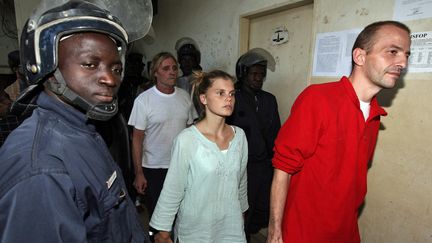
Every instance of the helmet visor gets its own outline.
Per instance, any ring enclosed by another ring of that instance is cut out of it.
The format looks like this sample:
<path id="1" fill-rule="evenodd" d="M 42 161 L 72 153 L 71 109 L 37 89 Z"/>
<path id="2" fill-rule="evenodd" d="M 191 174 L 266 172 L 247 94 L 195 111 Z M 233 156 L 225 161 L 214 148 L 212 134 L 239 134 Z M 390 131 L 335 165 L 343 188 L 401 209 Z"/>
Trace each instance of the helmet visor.
<path id="1" fill-rule="evenodd" d="M 239 61 L 240 63 L 238 64 L 243 65 L 249 67 L 253 65 L 261 63 L 266 62 L 267 66 L 267 68 L 271 70 L 273 73 L 275 70 L 275 65 L 276 63 L 274 57 L 267 51 L 261 48 L 253 48 L 246 53 L 241 57 Z"/>
<path id="2" fill-rule="evenodd" d="M 129 42 L 134 41 L 143 37 L 147 34 L 151 26 L 153 11 L 151 0 L 126 0 L 122 1 L 114 0 L 81 0 L 81 2 L 87 2 L 96 5 L 96 6 L 109 12 L 118 19 L 128 34 Z M 42 15 L 49 10 L 69 2 L 68 0 L 42 0 L 34 11 L 29 19 L 29 28 L 36 29 L 41 22 L 40 21 Z"/>

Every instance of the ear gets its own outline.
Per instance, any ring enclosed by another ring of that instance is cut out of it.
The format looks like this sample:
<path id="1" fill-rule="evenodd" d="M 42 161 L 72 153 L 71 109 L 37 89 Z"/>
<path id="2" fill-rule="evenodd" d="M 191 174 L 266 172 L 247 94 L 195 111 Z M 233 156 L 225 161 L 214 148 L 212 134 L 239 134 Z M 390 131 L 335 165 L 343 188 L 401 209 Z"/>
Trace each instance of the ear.
<path id="1" fill-rule="evenodd" d="M 53 74 L 51 74 L 51 75 L 47 77 L 45 82 L 43 83 L 48 83 L 57 84 L 59 83 Z"/>
<path id="2" fill-rule="evenodd" d="M 205 94 L 202 94 L 198 97 L 200 98 L 200 102 L 204 105 L 207 105 L 206 97 Z"/>
<path id="3" fill-rule="evenodd" d="M 353 61 L 359 66 L 363 66 L 365 62 L 366 56 L 366 51 L 360 48 L 357 48 L 353 50 L 352 55 Z"/>

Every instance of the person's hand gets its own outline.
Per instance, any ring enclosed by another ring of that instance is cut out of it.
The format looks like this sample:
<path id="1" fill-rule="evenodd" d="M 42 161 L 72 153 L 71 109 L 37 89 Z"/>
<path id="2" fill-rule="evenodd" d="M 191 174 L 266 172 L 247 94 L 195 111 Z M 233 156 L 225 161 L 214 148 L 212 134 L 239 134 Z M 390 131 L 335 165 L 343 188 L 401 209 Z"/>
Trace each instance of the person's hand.
<path id="1" fill-rule="evenodd" d="M 268 234 L 266 243 L 283 243 L 282 234 L 281 229 L 271 225 L 271 223 L 268 228 Z"/>
<path id="2" fill-rule="evenodd" d="M 162 231 L 158 233 L 154 236 L 155 243 L 173 243 L 173 241 L 171 240 L 169 232 L 163 231 Z"/>
<path id="3" fill-rule="evenodd" d="M 144 194 L 144 192 L 147 186 L 147 182 L 146 178 L 145 178 L 143 173 L 137 173 L 135 177 L 134 183 L 133 184 L 135 188 L 139 194 Z"/>

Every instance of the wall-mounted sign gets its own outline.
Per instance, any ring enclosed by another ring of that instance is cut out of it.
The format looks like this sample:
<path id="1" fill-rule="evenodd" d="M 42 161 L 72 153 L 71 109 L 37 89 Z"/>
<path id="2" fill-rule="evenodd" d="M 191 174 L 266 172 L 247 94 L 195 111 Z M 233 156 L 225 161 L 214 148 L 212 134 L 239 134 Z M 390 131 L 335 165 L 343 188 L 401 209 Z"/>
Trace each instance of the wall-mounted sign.
<path id="1" fill-rule="evenodd" d="M 282 26 L 275 28 L 272 35 L 271 40 L 273 45 L 277 45 L 282 44 L 288 42 L 289 38 L 288 33 L 288 31 L 285 26 Z"/>
<path id="2" fill-rule="evenodd" d="M 411 54 L 409 59 L 408 72 L 432 72 L 432 31 L 427 31 L 423 32 L 419 32 L 411 33 L 411 49 L 410 47 Z"/>

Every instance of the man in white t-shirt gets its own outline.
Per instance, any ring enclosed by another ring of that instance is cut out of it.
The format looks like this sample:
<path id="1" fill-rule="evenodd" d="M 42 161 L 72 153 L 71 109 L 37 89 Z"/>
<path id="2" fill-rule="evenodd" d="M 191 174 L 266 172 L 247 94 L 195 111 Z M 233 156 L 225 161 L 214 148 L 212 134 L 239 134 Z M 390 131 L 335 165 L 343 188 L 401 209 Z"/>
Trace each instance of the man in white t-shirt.
<path id="1" fill-rule="evenodd" d="M 150 215 L 151 216 L 158 199 L 168 169 L 171 156 L 171 149 L 174 138 L 189 124 L 191 124 L 196 116 L 196 114 L 189 96 L 187 92 L 179 88 L 175 87 L 178 71 L 178 66 L 175 58 L 171 53 L 163 52 L 158 54 L 153 58 L 150 76 L 156 85 L 141 94 L 135 99 L 128 124 L 134 127 L 132 138 L 132 156 L 134 163 L 135 177 L 134 186 L 139 194 L 146 194 L 147 199 L 145 203 Z"/>

